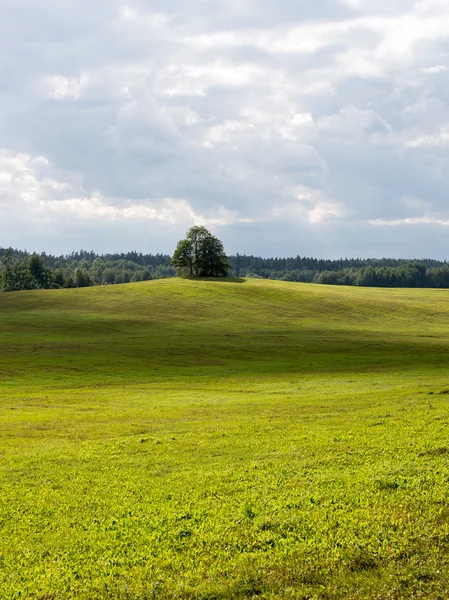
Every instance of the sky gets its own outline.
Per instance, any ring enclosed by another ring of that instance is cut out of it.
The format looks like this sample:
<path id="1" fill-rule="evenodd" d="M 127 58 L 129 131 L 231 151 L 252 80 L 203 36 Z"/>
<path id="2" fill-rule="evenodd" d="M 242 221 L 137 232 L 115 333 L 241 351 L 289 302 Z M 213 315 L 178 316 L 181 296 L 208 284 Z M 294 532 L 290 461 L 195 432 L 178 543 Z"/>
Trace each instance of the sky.
<path id="1" fill-rule="evenodd" d="M 0 245 L 59 254 L 81 249 L 108 252 L 136 251 L 170 253 L 191 225 L 204 225 L 224 242 L 226 252 L 270 256 L 449 258 L 449 0 L 129 0 L 0 0 Z"/>

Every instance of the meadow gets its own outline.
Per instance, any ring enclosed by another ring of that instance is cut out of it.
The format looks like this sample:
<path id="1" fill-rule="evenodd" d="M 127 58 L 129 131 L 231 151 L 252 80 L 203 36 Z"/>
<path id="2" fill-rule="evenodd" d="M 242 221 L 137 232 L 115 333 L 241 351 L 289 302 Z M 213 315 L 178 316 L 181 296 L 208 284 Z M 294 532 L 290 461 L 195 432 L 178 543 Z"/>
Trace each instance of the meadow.
<path id="1" fill-rule="evenodd" d="M 0 299 L 0 600 L 101 600 L 350 599 L 448 599 L 449 590 L 449 291 L 349 288 L 254 280 L 192 281 L 175 279 L 86 289 L 3 293 Z"/>

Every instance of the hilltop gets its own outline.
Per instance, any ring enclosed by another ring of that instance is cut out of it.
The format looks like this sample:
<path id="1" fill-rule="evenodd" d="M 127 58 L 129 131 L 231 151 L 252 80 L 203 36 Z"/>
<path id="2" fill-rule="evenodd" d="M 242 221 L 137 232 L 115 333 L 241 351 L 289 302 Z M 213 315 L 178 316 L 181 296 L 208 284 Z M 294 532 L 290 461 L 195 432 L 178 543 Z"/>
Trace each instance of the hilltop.
<path id="1" fill-rule="evenodd" d="M 6 378 L 22 382 L 30 376 L 44 382 L 63 378 L 80 383 L 87 381 L 107 382 L 116 380 L 133 381 L 147 378 L 189 374 L 189 368 L 211 377 L 243 373 L 334 372 L 357 369 L 411 369 L 422 364 L 435 369 L 441 362 L 441 355 L 449 340 L 449 293 L 437 290 L 380 290 L 307 285 L 257 280 L 214 281 L 172 279 L 126 285 L 67 290 L 8 293 L 0 296 L 0 322 L 4 352 L 0 364 Z M 33 369 L 38 367 L 44 368 L 38 374 Z"/>

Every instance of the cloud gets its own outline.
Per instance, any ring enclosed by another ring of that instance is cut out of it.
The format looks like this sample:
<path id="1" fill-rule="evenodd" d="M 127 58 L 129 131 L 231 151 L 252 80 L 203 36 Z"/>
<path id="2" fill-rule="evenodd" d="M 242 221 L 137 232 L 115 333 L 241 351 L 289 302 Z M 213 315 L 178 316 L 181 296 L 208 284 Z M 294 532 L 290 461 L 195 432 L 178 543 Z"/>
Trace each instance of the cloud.
<path id="1" fill-rule="evenodd" d="M 438 219 L 430 217 L 425 216 L 423 217 L 408 218 L 392 220 L 387 220 L 379 219 L 370 221 L 371 224 L 377 226 L 389 226 L 418 225 L 438 225 L 446 227 L 449 226 L 449 219 Z"/>
<path id="2" fill-rule="evenodd" d="M 170 250 L 184 230 L 193 223 L 204 223 L 229 240 L 230 250 L 264 254 L 302 253 L 306 247 L 314 255 L 364 255 L 367 244 L 377 256 L 402 249 L 402 254 L 441 252 L 442 245 L 428 232 L 448 224 L 446 156 L 449 133 L 449 89 L 446 82 L 449 63 L 449 5 L 443 0 L 317 0 L 313 2 L 258 0 L 183 3 L 179 0 L 67 2 L 62 5 L 54 0 L 17 0 L 0 23 L 0 51 L 10 59 L 0 62 L 0 186 L 1 236 L 15 246 L 29 246 L 31 242 L 67 251 L 89 242 L 99 250 L 111 246 L 112 231 L 118 250 L 137 243 L 142 251 Z"/>
<path id="3" fill-rule="evenodd" d="M 80 98 L 83 94 L 83 89 L 87 86 L 88 82 L 87 78 L 82 73 L 77 77 L 68 77 L 61 75 L 44 77 L 42 81 L 43 94 L 53 99 L 62 99 L 66 98 L 71 99 L 75 99 Z"/>

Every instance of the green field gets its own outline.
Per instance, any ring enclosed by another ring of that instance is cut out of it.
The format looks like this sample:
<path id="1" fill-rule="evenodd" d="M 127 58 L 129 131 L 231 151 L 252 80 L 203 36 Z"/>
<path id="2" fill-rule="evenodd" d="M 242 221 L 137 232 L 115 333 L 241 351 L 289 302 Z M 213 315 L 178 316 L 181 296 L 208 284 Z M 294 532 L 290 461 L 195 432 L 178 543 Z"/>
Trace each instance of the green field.
<path id="1" fill-rule="evenodd" d="M 449 595 L 449 291 L 345 288 L 263 281 L 192 281 L 171 279 L 145 283 L 84 289 L 0 294 L 0 599 L 148 600 L 153 599 L 447 599 Z"/>

